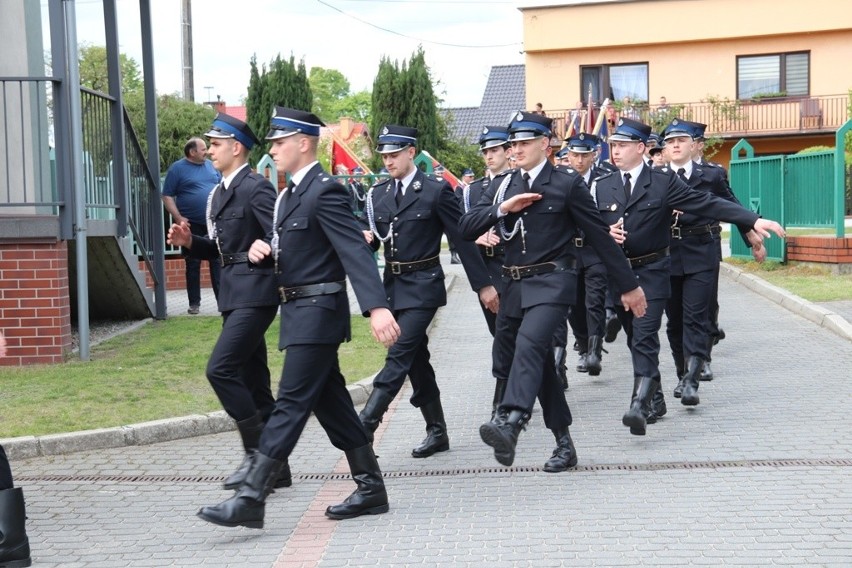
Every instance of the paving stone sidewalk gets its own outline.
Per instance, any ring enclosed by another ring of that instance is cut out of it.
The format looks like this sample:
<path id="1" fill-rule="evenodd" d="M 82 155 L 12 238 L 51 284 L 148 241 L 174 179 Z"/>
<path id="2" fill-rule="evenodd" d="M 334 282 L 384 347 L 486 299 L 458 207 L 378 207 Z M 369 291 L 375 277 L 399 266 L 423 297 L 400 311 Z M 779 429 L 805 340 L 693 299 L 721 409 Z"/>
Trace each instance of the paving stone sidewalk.
<path id="1" fill-rule="evenodd" d="M 623 333 L 608 349 L 599 378 L 571 372 L 567 396 L 575 418 L 571 430 L 581 462 L 575 471 L 551 475 L 540 470 L 555 445 L 538 412 L 520 439 L 514 467 L 502 468 L 478 437 L 478 426 L 488 418 L 493 384 L 490 374 L 490 341 L 483 317 L 459 267 L 443 264 L 457 279 L 432 329 L 430 343 L 449 426 L 452 450 L 423 460 L 412 459 L 410 452 L 425 434 L 421 414 L 408 403 L 408 387 L 398 397 L 377 434 L 376 445 L 392 503 L 389 514 L 336 522 L 322 517 L 324 507 L 344 497 L 353 489 L 344 460 L 312 418 L 291 458 L 295 484 L 269 497 L 265 530 L 229 529 L 210 525 L 194 517 L 198 507 L 227 498 L 219 483 L 239 461 L 239 443 L 233 431 L 155 444 L 15 460 L 12 468 L 26 495 L 34 565 L 71 567 L 226 566 L 478 566 L 849 566 L 852 562 L 852 424 L 851 341 L 725 277 L 720 286 L 721 322 L 728 335 L 714 350 L 715 381 L 700 385 L 701 405 L 688 410 L 670 395 L 676 381 L 664 333 L 661 365 L 669 413 L 643 437 L 630 436 L 620 419 L 629 402 L 632 375 Z"/>

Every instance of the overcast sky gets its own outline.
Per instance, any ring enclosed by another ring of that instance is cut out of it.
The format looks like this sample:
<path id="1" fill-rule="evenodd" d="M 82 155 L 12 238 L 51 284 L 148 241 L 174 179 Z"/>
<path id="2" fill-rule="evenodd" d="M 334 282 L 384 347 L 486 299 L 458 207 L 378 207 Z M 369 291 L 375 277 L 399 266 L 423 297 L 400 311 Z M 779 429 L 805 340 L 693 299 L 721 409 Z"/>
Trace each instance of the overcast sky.
<path id="1" fill-rule="evenodd" d="M 268 62 L 276 56 L 303 58 L 308 69 L 315 66 L 338 69 L 349 79 L 353 90 L 370 89 L 382 55 L 400 60 L 407 59 L 418 45 L 422 45 L 444 106 L 479 106 L 491 65 L 523 64 L 521 1 L 498 0 L 192 0 L 192 16 L 195 101 L 201 102 L 218 97 L 234 106 L 246 95 L 251 55 L 256 54 L 258 63 Z M 157 93 L 182 92 L 181 31 L 180 0 L 151 0 L 154 29 L 155 76 Z M 138 0 L 117 0 L 121 50 L 142 65 Z M 75 0 L 79 42 L 104 45 L 102 0 Z"/>

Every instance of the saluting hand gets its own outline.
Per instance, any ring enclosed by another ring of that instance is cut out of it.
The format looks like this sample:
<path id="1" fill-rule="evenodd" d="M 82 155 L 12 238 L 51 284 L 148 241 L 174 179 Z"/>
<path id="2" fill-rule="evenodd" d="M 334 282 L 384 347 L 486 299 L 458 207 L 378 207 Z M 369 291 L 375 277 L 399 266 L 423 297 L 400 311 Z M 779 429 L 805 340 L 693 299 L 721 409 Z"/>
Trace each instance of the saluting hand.
<path id="1" fill-rule="evenodd" d="M 499 297 L 495 287 L 491 284 L 480 289 L 478 292 L 480 300 L 485 307 L 491 312 L 497 314 L 499 307 Z"/>
<path id="2" fill-rule="evenodd" d="M 500 211 L 506 214 L 514 212 L 518 212 L 528 207 L 538 200 L 542 199 L 543 195 L 538 193 L 531 192 L 529 193 L 523 193 L 512 197 L 502 202 L 499 206 Z"/>
<path id="3" fill-rule="evenodd" d="M 191 248 L 192 240 L 192 234 L 188 223 L 183 222 L 172 224 L 168 232 L 167 241 L 169 245 L 180 246 L 187 248 Z"/>
<path id="4" fill-rule="evenodd" d="M 397 323 L 390 310 L 386 308 L 375 308 L 370 311 L 370 320 L 371 330 L 373 337 L 387 348 L 391 347 L 398 339 L 401 332 Z"/>
<path id="5" fill-rule="evenodd" d="M 253 242 L 248 252 L 249 260 L 254 264 L 259 264 L 263 259 L 272 253 L 271 246 L 263 240 L 258 239 Z"/>
<path id="6" fill-rule="evenodd" d="M 634 316 L 640 318 L 644 316 L 647 308 L 647 301 L 643 290 L 640 286 L 635 289 L 621 295 L 621 302 L 625 310 L 633 312 Z"/>

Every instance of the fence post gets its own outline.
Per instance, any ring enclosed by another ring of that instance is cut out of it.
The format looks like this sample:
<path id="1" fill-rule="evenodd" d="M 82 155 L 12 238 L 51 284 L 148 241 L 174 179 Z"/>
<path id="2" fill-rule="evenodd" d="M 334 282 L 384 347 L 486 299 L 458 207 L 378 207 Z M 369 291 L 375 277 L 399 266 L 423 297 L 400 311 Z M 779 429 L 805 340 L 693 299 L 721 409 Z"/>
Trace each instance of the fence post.
<path id="1" fill-rule="evenodd" d="M 834 201 L 836 238 L 843 238 L 845 235 L 845 139 L 846 133 L 852 130 L 852 119 L 845 122 L 838 130 L 835 137 L 835 170 L 834 181 L 835 199 Z"/>

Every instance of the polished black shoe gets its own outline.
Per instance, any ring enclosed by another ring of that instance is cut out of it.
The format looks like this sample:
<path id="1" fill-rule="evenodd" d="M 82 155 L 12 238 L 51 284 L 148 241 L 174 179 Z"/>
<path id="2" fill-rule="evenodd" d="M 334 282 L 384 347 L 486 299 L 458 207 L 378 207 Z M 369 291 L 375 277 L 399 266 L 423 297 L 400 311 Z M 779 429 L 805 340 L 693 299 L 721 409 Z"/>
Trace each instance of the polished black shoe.
<path id="1" fill-rule="evenodd" d="M 615 341 L 619 332 L 621 329 L 621 324 L 618 318 L 615 314 L 607 315 L 605 326 L 605 335 L 604 339 L 606 343 L 611 343 Z"/>
<path id="2" fill-rule="evenodd" d="M 717 333 L 713 335 L 713 345 L 715 345 L 726 338 L 726 334 L 724 330 L 720 327 L 719 326 Z"/>
<path id="3" fill-rule="evenodd" d="M 493 420 L 495 417 L 500 404 L 502 402 L 508 382 L 508 379 L 495 379 L 495 387 L 492 404 L 492 408 L 491 419 Z"/>
<path id="4" fill-rule="evenodd" d="M 709 361 L 705 361 L 699 376 L 699 381 L 713 381 L 714 377 Z"/>
<path id="5" fill-rule="evenodd" d="M 673 396 L 676 398 L 681 398 L 684 385 L 683 377 L 680 377 L 678 383 L 673 392 Z"/>
<path id="6" fill-rule="evenodd" d="M 578 358 L 578 361 L 576 367 L 576 371 L 582 373 L 588 373 L 588 368 L 586 360 L 588 354 L 584 351 L 580 351 Z"/>
<path id="7" fill-rule="evenodd" d="M 374 387 L 370 394 L 368 400 L 359 415 L 361 421 L 368 436 L 368 440 L 372 443 L 374 438 L 374 434 L 382 420 L 383 416 L 387 410 L 394 397 L 379 388 Z"/>
<path id="8" fill-rule="evenodd" d="M 698 394 L 699 382 L 699 376 L 704 362 L 699 356 L 691 356 L 687 362 L 687 370 L 683 378 L 683 388 L 681 396 L 681 403 L 686 406 L 696 406 L 700 402 Z"/>
<path id="9" fill-rule="evenodd" d="M 264 427 L 264 423 L 258 411 L 254 416 L 236 423 L 245 452 L 241 465 L 223 482 L 223 489 L 237 489 L 244 482 L 251 465 L 254 452 L 258 449 L 260 437 Z M 285 460 L 279 476 L 274 485 L 275 488 L 289 487 L 293 484 L 289 466 Z"/>
<path id="10" fill-rule="evenodd" d="M 449 440 L 441 403 L 439 398 L 420 408 L 426 423 L 427 436 L 420 445 L 412 450 L 412 457 L 417 458 L 425 458 L 439 452 L 449 451 Z"/>
<path id="11" fill-rule="evenodd" d="M 568 427 L 554 430 L 554 434 L 557 442 L 557 446 L 551 457 L 545 464 L 543 468 L 545 472 L 562 472 L 577 465 L 578 461 L 576 451 L 569 433 Z"/>
<path id="12" fill-rule="evenodd" d="M 651 424 L 656 423 L 658 419 L 665 415 L 667 412 L 666 402 L 663 393 L 660 385 L 653 394 L 649 409 L 649 413 L 646 417 L 646 423 Z"/>
<path id="13" fill-rule="evenodd" d="M 654 390 L 659 387 L 651 377 L 634 377 L 634 387 L 630 407 L 623 416 L 622 423 L 630 428 L 630 433 L 634 435 L 645 435 L 647 422 L 646 417 L 649 413 L 650 403 Z"/>
<path id="14" fill-rule="evenodd" d="M 601 338 L 596 336 L 591 336 L 588 340 L 588 346 L 585 361 L 586 369 L 590 376 L 599 376 L 602 370 L 602 350 L 603 352 Z"/>
<path id="15" fill-rule="evenodd" d="M 31 567 L 31 552 L 25 526 L 26 517 L 24 496 L 22 488 L 10 488 L 0 490 L 0 567 Z"/>
<path id="16" fill-rule="evenodd" d="M 264 528 L 265 500 L 272 490 L 273 485 L 277 479 L 284 462 L 269 457 L 256 451 L 252 456 L 252 462 L 245 481 L 231 498 L 217 505 L 201 508 L 197 515 L 205 521 L 222 526 L 230 527 L 243 526 L 249 528 Z"/>
<path id="17" fill-rule="evenodd" d="M 519 433 L 525 427 L 530 415 L 518 409 L 508 410 L 501 408 L 494 420 L 480 426 L 480 435 L 483 441 L 494 449 L 495 459 L 504 466 L 511 466 L 514 460 L 517 441 Z"/>
<path id="18" fill-rule="evenodd" d="M 389 505 L 381 471 L 379 467 L 371 445 L 366 445 L 346 452 L 352 477 L 357 486 L 356 490 L 345 499 L 343 503 L 330 506 L 326 509 L 325 514 L 329 518 L 337 520 L 354 518 L 363 515 L 372 515 L 385 513 L 389 511 Z"/>

